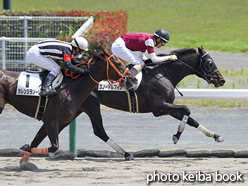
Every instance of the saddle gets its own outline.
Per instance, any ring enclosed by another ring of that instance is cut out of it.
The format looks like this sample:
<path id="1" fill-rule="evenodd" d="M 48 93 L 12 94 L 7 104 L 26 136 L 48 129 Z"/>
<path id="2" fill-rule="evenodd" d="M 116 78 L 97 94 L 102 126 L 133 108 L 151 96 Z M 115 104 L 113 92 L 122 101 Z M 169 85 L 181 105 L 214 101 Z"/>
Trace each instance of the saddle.
<path id="1" fill-rule="evenodd" d="M 38 99 L 37 108 L 34 117 L 35 119 L 42 120 L 44 112 L 45 112 L 48 99 L 46 96 L 40 96 L 39 94 L 40 88 L 44 82 L 49 72 L 48 70 L 40 72 L 28 71 L 21 72 L 19 77 L 17 86 L 16 95 L 27 96 L 39 96 L 39 101 Z M 63 79 L 63 75 L 62 72 L 60 72 L 53 82 L 52 85 L 53 88 L 57 88 L 61 83 Z"/>
<path id="2" fill-rule="evenodd" d="M 28 71 L 28 70 L 20 73 L 20 75 L 18 79 L 17 89 L 16 91 L 16 95 L 29 96 L 39 96 L 40 88 L 42 84 L 45 80 L 49 71 L 46 70 L 41 72 Z M 63 75 L 61 71 L 58 76 L 55 79 L 52 84 L 52 86 L 54 89 L 58 87 L 61 83 L 63 80 Z"/>

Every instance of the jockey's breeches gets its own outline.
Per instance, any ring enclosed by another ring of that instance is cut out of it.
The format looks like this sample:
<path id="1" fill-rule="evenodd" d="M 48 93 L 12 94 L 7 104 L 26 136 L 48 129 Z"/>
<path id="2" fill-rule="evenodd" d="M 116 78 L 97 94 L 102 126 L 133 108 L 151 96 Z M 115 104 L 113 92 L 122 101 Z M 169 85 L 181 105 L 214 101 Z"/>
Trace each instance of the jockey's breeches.
<path id="1" fill-rule="evenodd" d="M 38 46 L 34 45 L 28 51 L 26 56 L 29 61 L 42 68 L 48 70 L 52 74 L 55 76 L 57 76 L 59 74 L 60 70 L 60 66 L 54 61 L 50 58 L 48 58 L 40 54 L 40 48 L 39 50 Z"/>
<path id="2" fill-rule="evenodd" d="M 125 61 L 135 65 L 140 64 L 144 66 L 144 62 L 136 55 L 135 54 L 135 53 L 126 47 L 125 42 L 125 41 L 120 37 L 115 40 L 115 41 L 112 45 L 111 49 L 113 54 L 122 59 L 125 60 Z"/>

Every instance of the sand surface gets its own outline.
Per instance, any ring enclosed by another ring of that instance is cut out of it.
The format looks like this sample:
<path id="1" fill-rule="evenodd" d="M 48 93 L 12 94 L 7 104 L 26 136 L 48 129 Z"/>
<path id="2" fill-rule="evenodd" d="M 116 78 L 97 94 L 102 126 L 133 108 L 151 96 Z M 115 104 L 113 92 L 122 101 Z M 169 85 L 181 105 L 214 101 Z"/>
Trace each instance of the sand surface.
<path id="1" fill-rule="evenodd" d="M 204 184 L 213 185 L 248 185 L 248 160 L 241 158 L 186 158 L 182 157 L 164 158 L 160 158 L 156 157 L 152 158 L 136 158 L 132 161 L 125 161 L 121 158 L 91 158 L 93 157 L 76 158 L 73 160 L 50 160 L 46 158 L 35 157 L 31 157 L 27 165 L 20 167 L 19 164 L 20 157 L 0 157 L 0 186 L 14 185 L 18 186 L 27 185 L 43 186 L 47 185 L 60 186 L 69 185 L 78 186 L 89 185 L 114 186 L 118 185 L 137 186 L 147 185 L 148 181 L 152 185 L 200 185 Z M 221 178 L 226 180 L 226 181 L 218 182 Z M 216 171 L 219 175 L 216 177 Z M 226 182 L 230 179 L 233 181 Z"/>

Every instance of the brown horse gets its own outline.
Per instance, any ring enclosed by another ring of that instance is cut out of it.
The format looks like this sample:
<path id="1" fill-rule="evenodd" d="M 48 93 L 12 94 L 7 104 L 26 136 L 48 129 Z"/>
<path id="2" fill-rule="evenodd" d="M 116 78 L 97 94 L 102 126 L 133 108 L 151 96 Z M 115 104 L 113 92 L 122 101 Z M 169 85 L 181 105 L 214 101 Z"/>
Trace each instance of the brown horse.
<path id="1" fill-rule="evenodd" d="M 94 55 L 89 65 L 90 66 L 91 76 L 82 76 L 74 80 L 66 76 L 60 86 L 56 90 L 58 94 L 50 98 L 49 99 L 46 110 L 43 116 L 43 121 L 44 130 L 46 131 L 51 143 L 51 147 L 44 149 L 37 149 L 35 145 L 27 146 L 23 147 L 23 150 L 27 151 L 22 160 L 20 161 L 22 162 L 28 159 L 32 152 L 37 154 L 57 151 L 59 147 L 58 134 L 59 129 L 59 125 L 69 123 L 78 115 L 78 111 L 83 102 L 96 86 L 96 81 L 106 80 L 108 75 L 112 79 L 120 79 L 124 77 L 131 78 L 133 79 L 134 77 L 127 69 L 124 64 L 117 60 L 116 57 L 105 58 L 105 52 L 99 52 Z M 16 95 L 16 91 L 18 79 L 20 73 L 3 70 L 0 70 L 0 114 L 4 108 L 4 104 L 8 103 L 14 107 L 19 111 L 27 116 L 34 117 L 37 107 L 38 97 L 30 96 L 24 96 Z M 90 77 L 94 78 L 94 82 Z M 113 64 L 110 66 L 106 64 Z M 35 136 L 35 140 L 36 138 L 39 136 Z"/>
<path id="2" fill-rule="evenodd" d="M 194 49 L 183 49 L 172 52 L 174 54 L 178 57 L 179 61 L 161 63 L 161 65 L 154 67 L 146 67 L 143 71 L 143 77 L 140 85 L 136 92 L 138 98 L 139 110 L 140 113 L 147 113 L 151 112 L 157 117 L 169 114 L 173 117 L 181 121 L 184 117 L 184 115 L 189 116 L 186 122 L 187 124 L 196 128 L 205 134 L 206 136 L 214 138 L 216 142 L 220 142 L 224 140 L 218 135 L 210 131 L 201 125 L 190 116 L 190 109 L 186 106 L 173 104 L 175 97 L 174 90 L 177 84 L 185 77 L 189 75 L 194 74 L 201 78 L 205 79 L 208 83 L 212 83 L 217 87 L 222 86 L 226 82 L 218 70 L 211 56 L 202 48 L 198 48 L 198 52 Z M 100 104 L 102 104 L 112 108 L 124 111 L 129 111 L 128 99 L 125 92 L 115 91 L 99 91 L 95 88 L 94 90 L 79 108 L 75 117 L 84 111 L 89 116 L 93 126 L 94 134 L 112 147 L 120 154 L 124 155 L 126 159 L 132 159 L 131 155 L 125 151 L 112 140 L 109 137 L 104 130 L 100 108 Z M 38 146 L 40 143 L 46 136 L 45 126 L 43 125 L 37 135 L 38 137 L 32 142 L 31 146 Z M 183 131 L 184 126 L 180 126 L 176 135 L 173 136 L 174 144 L 178 141 Z M 70 123 L 60 125 L 60 131 Z"/>

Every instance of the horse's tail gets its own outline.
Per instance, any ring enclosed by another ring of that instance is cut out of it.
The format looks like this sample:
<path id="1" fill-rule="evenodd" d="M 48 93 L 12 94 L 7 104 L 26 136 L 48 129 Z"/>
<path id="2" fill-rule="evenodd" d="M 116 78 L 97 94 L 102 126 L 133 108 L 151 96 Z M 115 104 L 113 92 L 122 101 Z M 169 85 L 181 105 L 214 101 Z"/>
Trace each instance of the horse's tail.
<path id="1" fill-rule="evenodd" d="M 0 113 L 1 115 L 3 108 L 4 110 L 5 100 L 5 92 L 2 82 L 3 84 L 3 78 L 7 76 L 5 74 L 2 70 L 1 68 L 0 70 Z"/>

